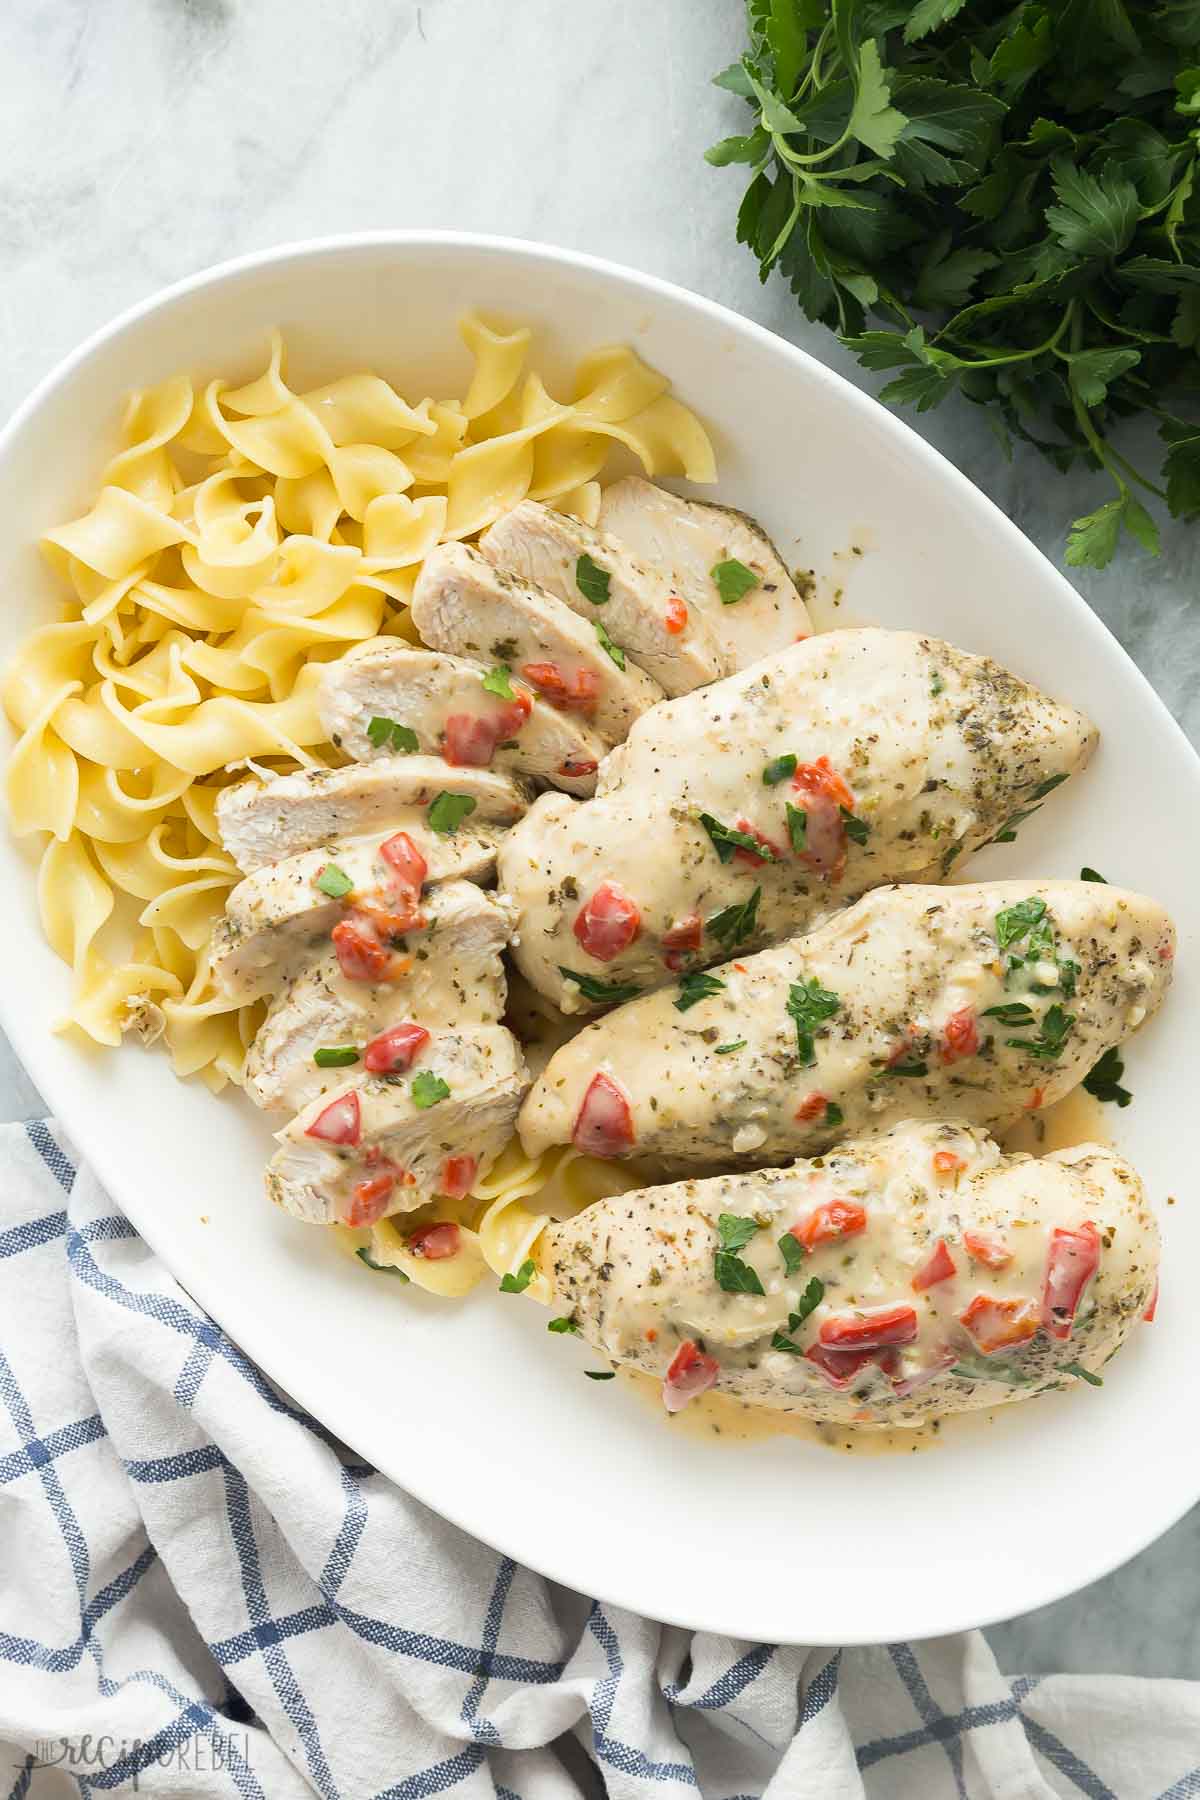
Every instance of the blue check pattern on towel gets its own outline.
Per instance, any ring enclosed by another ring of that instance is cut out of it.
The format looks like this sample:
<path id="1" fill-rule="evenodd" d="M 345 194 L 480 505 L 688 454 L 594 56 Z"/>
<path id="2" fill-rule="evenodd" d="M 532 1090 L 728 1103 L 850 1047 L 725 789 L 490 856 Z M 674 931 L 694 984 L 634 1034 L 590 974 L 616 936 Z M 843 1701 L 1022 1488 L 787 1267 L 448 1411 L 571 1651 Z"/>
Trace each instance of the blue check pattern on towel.
<path id="1" fill-rule="evenodd" d="M 1033 1800 L 1057 1794 L 1103 1800 L 1179 1800 L 1200 1795 L 1200 1700 L 1191 1684 L 1064 1678 L 1006 1681 L 980 1635 L 861 1652 L 757 1646 L 670 1629 L 557 1588 L 443 1523 L 346 1450 L 274 1387 L 188 1298 L 49 1126 L 0 1127 L 0 1797 L 130 1794 L 281 1800 L 314 1794 L 351 1800 L 582 1800 L 605 1793 L 617 1800 L 851 1800 Z"/>

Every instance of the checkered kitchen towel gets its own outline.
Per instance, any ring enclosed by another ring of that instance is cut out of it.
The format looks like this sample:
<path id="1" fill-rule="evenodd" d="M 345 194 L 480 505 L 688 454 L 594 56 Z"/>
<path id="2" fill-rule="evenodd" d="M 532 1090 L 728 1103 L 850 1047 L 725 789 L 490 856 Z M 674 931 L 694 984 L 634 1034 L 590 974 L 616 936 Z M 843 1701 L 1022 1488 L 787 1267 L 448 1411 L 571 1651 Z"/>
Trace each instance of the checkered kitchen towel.
<path id="1" fill-rule="evenodd" d="M 579 1800 L 604 1793 L 625 1800 L 837 1800 L 852 1796 L 1031 1800 L 1048 1795 L 1200 1797 L 1200 1692 L 1190 1684 L 1109 1679 L 1004 1680 L 980 1635 L 861 1652 L 752 1645 L 670 1629 L 556 1588 L 444 1524 L 344 1449 L 273 1387 L 187 1298 L 54 1131 L 39 1124 L 0 1128 L 0 1797 L 117 1794 L 419 1800 Z"/>

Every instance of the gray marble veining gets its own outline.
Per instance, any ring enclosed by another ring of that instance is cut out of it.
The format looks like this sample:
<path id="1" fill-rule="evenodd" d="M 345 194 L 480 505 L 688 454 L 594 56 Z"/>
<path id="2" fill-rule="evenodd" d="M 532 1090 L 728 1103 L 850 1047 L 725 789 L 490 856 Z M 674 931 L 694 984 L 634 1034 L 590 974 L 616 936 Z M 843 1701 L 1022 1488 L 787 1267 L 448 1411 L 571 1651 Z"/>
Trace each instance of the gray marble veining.
<path id="1" fill-rule="evenodd" d="M 590 7 L 566 0 L 10 0 L 0 11 L 3 158 L 0 166 L 0 417 L 65 353 L 112 313 L 210 262 L 303 236 L 387 226 L 457 227 L 542 239 L 614 258 L 709 295 L 799 343 L 864 386 L 871 383 L 825 332 L 807 325 L 781 281 L 760 286 L 753 264 L 733 240 L 740 172 L 711 170 L 700 160 L 705 145 L 741 126 L 742 105 L 708 80 L 740 51 L 743 12 L 738 0 L 616 0 Z M 1076 1597 L 991 1631 L 1003 1668 L 1200 1677 L 1200 1512 L 1118 1573 Z M 1200 737 L 1200 615 L 1195 614 L 1200 531 L 1169 528 L 1160 561 L 1123 553 L 1106 573 L 1085 573 L 1078 584 L 1193 737 Z M 1096 478 L 1054 478 L 1030 452 L 1006 462 L 982 414 L 953 402 L 916 424 L 1056 559 L 1067 520 L 1107 497 Z M 38 1097 L 6 1045 L 0 1048 L 0 1117 L 23 1118 L 39 1111 Z"/>

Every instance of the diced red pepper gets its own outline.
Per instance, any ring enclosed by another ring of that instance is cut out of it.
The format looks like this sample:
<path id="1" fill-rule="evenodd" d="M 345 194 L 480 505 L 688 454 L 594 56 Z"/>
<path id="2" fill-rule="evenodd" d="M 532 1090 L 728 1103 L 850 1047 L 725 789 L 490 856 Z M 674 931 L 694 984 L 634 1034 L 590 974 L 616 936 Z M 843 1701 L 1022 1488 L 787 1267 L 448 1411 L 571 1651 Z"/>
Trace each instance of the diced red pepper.
<path id="1" fill-rule="evenodd" d="M 685 603 L 679 596 L 673 595 L 668 598 L 665 611 L 665 619 L 667 632 L 675 636 L 682 633 L 688 624 L 689 614 Z"/>
<path id="2" fill-rule="evenodd" d="M 1160 960 L 1166 962 L 1172 961 L 1176 953 L 1176 944 L 1173 936 L 1167 935 L 1158 942 L 1157 953 Z"/>
<path id="3" fill-rule="evenodd" d="M 674 1413 L 679 1411 L 691 1400 L 715 1385 L 719 1375 L 719 1365 L 715 1358 L 701 1351 L 693 1340 L 688 1339 L 681 1344 L 668 1369 L 663 1385 L 663 1402 L 667 1412 Z"/>
<path id="4" fill-rule="evenodd" d="M 894 1394 L 899 1398 L 905 1398 L 929 1384 L 958 1360 L 958 1353 L 948 1346 L 943 1346 L 929 1362 L 905 1375 L 897 1374 L 891 1383 Z"/>
<path id="5" fill-rule="evenodd" d="M 701 948 L 703 925 L 700 915 L 694 912 L 673 924 L 662 936 L 664 951 L 663 962 L 668 969 L 677 972 L 687 966 L 691 956 Z"/>
<path id="6" fill-rule="evenodd" d="M 355 1147 L 361 1140 L 361 1112 L 358 1092 L 352 1091 L 338 1097 L 323 1109 L 305 1129 L 304 1135 L 341 1146 Z"/>
<path id="7" fill-rule="evenodd" d="M 362 916 L 351 915 L 339 921 L 330 933 L 342 974 L 350 980 L 379 982 L 388 975 L 392 962 L 392 953 L 380 940 L 370 920 Z"/>
<path id="8" fill-rule="evenodd" d="M 450 1199 L 463 1199 L 469 1194 L 474 1184 L 478 1170 L 478 1158 L 469 1154 L 447 1157 L 443 1162 L 439 1179 L 438 1191 Z"/>
<path id="9" fill-rule="evenodd" d="M 754 826 L 746 818 L 737 818 L 736 829 L 740 832 L 753 838 L 765 848 L 774 860 L 780 860 L 785 855 L 782 846 Z M 768 858 L 757 854 L 746 847 L 738 846 L 733 853 L 733 860 L 743 862 L 755 868 L 763 867 Z"/>
<path id="10" fill-rule="evenodd" d="M 964 1007 L 950 1016 L 945 1024 L 939 1049 L 940 1060 L 944 1064 L 949 1065 L 977 1054 L 980 1046 L 977 1018 L 973 1007 Z"/>
<path id="11" fill-rule="evenodd" d="M 935 1152 L 932 1160 L 935 1173 L 940 1176 L 955 1175 L 967 1166 L 966 1159 L 951 1151 L 945 1150 Z"/>
<path id="12" fill-rule="evenodd" d="M 486 767 L 490 765 L 501 734 L 492 718 L 463 713 L 448 716 L 445 723 L 443 756 L 446 762 L 454 766 Z"/>
<path id="13" fill-rule="evenodd" d="M 1143 1322 L 1153 1322 L 1156 1313 L 1159 1295 L 1159 1280 L 1156 1278 L 1150 1300 L 1143 1314 Z"/>
<path id="14" fill-rule="evenodd" d="M 546 662 L 522 664 L 521 673 L 549 704 L 560 710 L 578 712 L 587 716 L 594 711 L 599 692 L 599 679 L 594 672 L 580 669 L 567 678 L 557 664 Z"/>
<path id="15" fill-rule="evenodd" d="M 1031 1111 L 1040 1109 L 1045 1104 L 1045 1090 L 1042 1086 L 1033 1090 L 1027 1103 L 1025 1109 Z"/>
<path id="16" fill-rule="evenodd" d="M 1013 1261 L 1013 1252 L 1007 1241 L 995 1234 L 968 1230 L 963 1233 L 963 1242 L 970 1259 L 992 1269 L 1002 1269 Z"/>
<path id="17" fill-rule="evenodd" d="M 630 946 L 639 935 L 642 917 L 636 904 L 620 885 L 612 881 L 604 881 L 596 889 L 577 914 L 573 927 L 575 937 L 586 954 L 602 962 L 609 962 Z"/>
<path id="18" fill-rule="evenodd" d="M 1079 1303 L 1087 1286 L 1099 1268 L 1101 1243 L 1099 1231 L 1091 1221 L 1086 1221 L 1075 1231 L 1056 1228 L 1051 1235 L 1042 1295 L 1042 1325 L 1051 1337 L 1062 1341 L 1070 1337 Z"/>
<path id="19" fill-rule="evenodd" d="M 830 1386 L 839 1389 L 847 1388 L 864 1367 L 874 1364 L 890 1374 L 895 1366 L 895 1350 L 884 1350 L 882 1354 L 871 1348 L 859 1350 L 837 1350 L 816 1342 L 805 1351 L 805 1357 L 818 1368 Z"/>
<path id="20" fill-rule="evenodd" d="M 844 871 L 846 859 L 846 831 L 841 809 L 853 812 L 855 805 L 854 795 L 841 777 L 833 769 L 827 756 L 822 756 L 813 763 L 800 765 L 793 774 L 792 784 L 798 795 L 797 807 L 806 813 L 806 846 L 799 859 L 816 872 L 836 883 Z"/>
<path id="21" fill-rule="evenodd" d="M 1002 1298 L 978 1293 L 958 1318 L 982 1355 L 988 1356 L 1026 1342 L 1035 1335 L 1039 1327 L 1038 1309 L 1032 1300 L 1020 1298 Z"/>
<path id="22" fill-rule="evenodd" d="M 957 1267 L 944 1239 L 939 1239 L 930 1255 L 912 1277 L 910 1285 L 914 1291 L 920 1292 L 954 1277 L 957 1272 Z"/>
<path id="23" fill-rule="evenodd" d="M 413 1255 L 422 1257 L 427 1260 L 442 1260 L 455 1256 L 460 1248 L 461 1235 L 459 1224 L 452 1222 L 439 1222 L 424 1226 L 413 1232 L 407 1239 L 407 1247 Z"/>
<path id="24" fill-rule="evenodd" d="M 823 1093 L 815 1092 L 806 1097 L 797 1108 L 794 1114 L 795 1121 L 799 1123 L 810 1123 L 824 1118 L 829 1106 L 828 1098 Z"/>
<path id="25" fill-rule="evenodd" d="M 846 1350 L 876 1349 L 907 1344 L 915 1340 L 918 1330 L 918 1319 L 915 1309 L 909 1305 L 897 1305 L 857 1313 L 837 1315 L 825 1319 L 820 1326 L 819 1341 L 828 1348 Z"/>
<path id="26" fill-rule="evenodd" d="M 810 1252 L 824 1244 L 841 1240 L 862 1233 L 867 1227 L 868 1217 L 866 1209 L 855 1201 L 835 1199 L 819 1205 L 802 1220 L 790 1229 L 790 1234 Z"/>
<path id="27" fill-rule="evenodd" d="M 572 1142 L 581 1152 L 601 1157 L 619 1157 L 633 1148 L 635 1136 L 629 1098 L 618 1082 L 603 1070 L 594 1075 L 587 1089 L 573 1125 Z"/>
<path id="28" fill-rule="evenodd" d="M 347 1210 L 344 1223 L 352 1228 L 361 1228 L 374 1224 L 386 1213 L 388 1204 L 396 1185 L 396 1176 L 390 1173 L 382 1173 L 355 1184 L 351 1202 Z"/>
<path id="29" fill-rule="evenodd" d="M 368 1043 L 363 1054 L 364 1067 L 372 1073 L 387 1074 L 404 1073 L 411 1067 L 419 1053 L 430 1040 L 430 1033 L 425 1028 L 410 1022 L 404 1022 L 389 1028 L 379 1034 Z"/>
<path id="30" fill-rule="evenodd" d="M 569 778 L 582 778 L 596 774 L 598 767 L 598 760 L 579 757 L 569 756 L 559 766 L 557 773 L 561 776 Z"/>
<path id="31" fill-rule="evenodd" d="M 408 832 L 400 831 L 392 835 L 381 844 L 379 852 L 394 873 L 400 885 L 418 895 L 428 875 L 428 863 Z"/>

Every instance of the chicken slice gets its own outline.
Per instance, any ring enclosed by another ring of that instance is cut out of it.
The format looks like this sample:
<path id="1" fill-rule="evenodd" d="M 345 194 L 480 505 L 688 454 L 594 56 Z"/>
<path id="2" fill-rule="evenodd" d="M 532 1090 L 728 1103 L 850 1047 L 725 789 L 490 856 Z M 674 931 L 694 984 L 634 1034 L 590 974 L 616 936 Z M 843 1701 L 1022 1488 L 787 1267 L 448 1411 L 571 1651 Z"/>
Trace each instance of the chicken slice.
<path id="1" fill-rule="evenodd" d="M 732 671 L 737 664 L 720 646 L 707 616 L 698 606 L 689 607 L 666 572 L 637 560 L 622 543 L 540 503 L 526 500 L 504 515 L 480 539 L 479 549 L 496 567 L 532 582 L 590 622 L 601 620 L 609 633 L 671 697 L 685 694 Z"/>
<path id="2" fill-rule="evenodd" d="M 517 1039 L 502 1026 L 485 1026 L 433 1034 L 406 1074 L 359 1076 L 311 1102 L 276 1137 L 280 1147 L 267 1167 L 266 1184 L 270 1199 L 308 1223 L 367 1226 L 390 1214 L 414 1211 L 440 1193 L 465 1194 L 507 1144 L 527 1078 Z"/>
<path id="3" fill-rule="evenodd" d="M 1159 1234 L 1136 1172 L 1111 1150 L 1088 1144 L 1040 1158 L 1004 1154 L 983 1132 L 954 1124 L 909 1122 L 789 1168 L 646 1188 L 595 1203 L 570 1221 L 549 1226 L 540 1243 L 540 1265 L 555 1289 L 554 1302 L 596 1349 L 664 1381 L 663 1399 L 671 1412 L 708 1387 L 751 1403 L 828 1422 L 912 1426 L 927 1418 L 1020 1400 L 1100 1369 L 1134 1329 L 1153 1297 Z"/>
<path id="4" fill-rule="evenodd" d="M 674 973 L 804 931 L 822 914 L 885 882 L 937 879 L 1002 831 L 1087 761 L 1097 736 L 1087 720 L 988 661 L 916 634 L 867 629 L 825 633 L 706 689 L 655 708 L 603 763 L 596 798 L 583 803 L 543 794 L 505 840 L 500 853 L 500 883 L 519 903 L 515 960 L 533 985 L 568 1012 L 592 1005 L 669 981 Z"/>
<path id="5" fill-rule="evenodd" d="M 431 815 L 448 826 L 452 818 L 437 811 L 439 795 L 429 808 L 398 815 L 395 831 L 339 841 L 300 853 L 247 875 L 228 895 L 225 917 L 214 928 L 211 950 L 213 976 L 219 986 L 242 1002 L 278 990 L 315 953 L 328 948 L 333 931 L 345 925 L 368 941 L 362 954 L 367 964 L 377 959 L 368 940 L 378 935 L 373 919 L 382 916 L 384 948 L 421 914 L 411 883 L 403 882 L 397 898 L 396 868 L 386 852 L 393 846 L 411 846 L 421 867 L 420 883 L 436 883 L 454 879 L 483 880 L 492 873 L 504 827 L 469 817 L 447 830 L 430 827 Z"/>
<path id="6" fill-rule="evenodd" d="M 650 1157 L 669 1169 L 777 1163 L 910 1117 L 954 1118 L 999 1131 L 1026 1111 L 1051 1104 L 1079 1083 L 1107 1050 L 1123 1041 L 1158 1007 L 1170 983 L 1175 934 L 1167 913 L 1153 899 L 1090 882 L 997 882 L 976 886 L 882 888 L 803 936 L 618 1008 L 558 1050 L 529 1095 L 519 1125 L 529 1154 L 569 1141 L 592 1154 Z"/>
<path id="7" fill-rule="evenodd" d="M 469 765 L 517 771 L 581 797 L 590 795 L 607 745 L 580 716 L 555 709 L 510 675 L 508 668 L 412 647 L 392 637 L 368 640 L 324 668 L 317 697 L 323 724 L 332 742 L 361 762 L 389 755 L 395 729 L 413 734 L 422 753 L 441 756 L 455 766 Z"/>
<path id="8" fill-rule="evenodd" d="M 502 953 L 512 929 L 511 907 L 469 882 L 450 881 L 431 889 L 422 900 L 423 923 L 405 933 L 405 950 L 393 965 L 390 980 L 355 979 L 345 974 L 333 947 L 319 947 L 275 998 L 248 1054 L 244 1085 L 251 1099 L 262 1108 L 296 1110 L 347 1078 L 347 1066 L 361 1065 L 367 1046 L 375 1046 L 370 1060 L 391 1060 L 389 1045 L 402 1060 L 423 1035 L 407 1027 L 421 1027 L 427 1033 L 453 1021 L 456 1026 L 498 1025 L 506 1007 L 506 984 Z M 325 1067 L 313 1061 L 323 1051 Z"/>
<path id="9" fill-rule="evenodd" d="M 715 503 L 681 498 L 640 477 L 626 477 L 611 486 L 603 493 L 598 521 L 600 531 L 623 542 L 634 555 L 668 573 L 677 591 L 706 616 L 715 639 L 735 669 L 743 668 L 811 633 L 812 627 L 806 607 L 772 540 L 750 515 Z M 724 603 L 712 570 L 735 561 L 760 579 L 731 604 Z"/>
<path id="10" fill-rule="evenodd" d="M 473 799 L 472 820 L 510 826 L 525 812 L 532 790 L 504 773 L 484 768 L 449 769 L 438 756 L 388 755 L 368 764 L 293 772 L 264 781 L 252 779 L 221 790 L 215 807 L 223 846 L 245 872 L 252 872 L 307 849 L 399 824 L 444 792 Z"/>
<path id="11" fill-rule="evenodd" d="M 432 647 L 507 666 L 541 698 L 591 725 L 609 746 L 623 740 L 636 719 L 663 697 L 662 690 L 607 634 L 602 619 L 588 625 L 559 600 L 517 577 L 499 570 L 473 550 L 463 544 L 445 544 L 427 557 L 412 593 L 411 618 L 424 641 Z"/>

